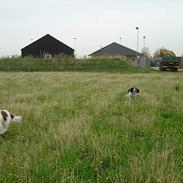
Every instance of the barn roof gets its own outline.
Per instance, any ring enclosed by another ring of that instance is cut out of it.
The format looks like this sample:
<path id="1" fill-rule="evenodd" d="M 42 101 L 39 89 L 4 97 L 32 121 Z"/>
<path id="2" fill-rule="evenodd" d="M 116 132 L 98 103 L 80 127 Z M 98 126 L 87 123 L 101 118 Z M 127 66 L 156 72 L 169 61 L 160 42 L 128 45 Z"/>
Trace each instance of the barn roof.
<path id="1" fill-rule="evenodd" d="M 40 42 L 44 42 L 46 40 L 50 40 L 54 41 L 57 45 L 63 46 L 74 51 L 74 49 L 65 44 L 52 36 L 48 34 L 46 34 L 46 35 L 35 41 L 21 49 L 22 50 L 29 48 L 30 48 L 35 45 L 38 44 L 40 44 Z"/>
<path id="2" fill-rule="evenodd" d="M 115 42 L 112 43 L 100 49 L 89 55 L 90 56 L 94 56 L 109 55 L 117 55 L 132 56 L 137 56 L 138 53 L 138 55 L 141 54 L 129 48 Z"/>

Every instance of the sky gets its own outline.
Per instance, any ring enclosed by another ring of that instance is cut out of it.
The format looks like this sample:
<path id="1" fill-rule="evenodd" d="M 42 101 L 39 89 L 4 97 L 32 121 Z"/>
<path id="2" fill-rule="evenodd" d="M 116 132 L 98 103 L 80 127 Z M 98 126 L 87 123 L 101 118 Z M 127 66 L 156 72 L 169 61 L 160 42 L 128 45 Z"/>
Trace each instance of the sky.
<path id="1" fill-rule="evenodd" d="M 149 48 L 152 55 L 157 49 L 158 49 L 163 47 L 172 50 L 179 56 L 183 55 L 183 23 L 182 19 L 183 15 L 183 0 L 108 0 L 0 0 L 0 57 L 4 57 L 14 55 L 21 55 L 21 48 L 22 48 L 46 34 L 49 34 L 71 47 L 76 49 L 76 53 L 78 57 L 82 57 L 91 53 L 113 42 L 117 42 L 132 49 L 137 50 L 137 32 L 136 27 L 139 26 L 139 51 L 143 48 L 144 44 L 143 36 L 145 36 L 145 46 Z"/>

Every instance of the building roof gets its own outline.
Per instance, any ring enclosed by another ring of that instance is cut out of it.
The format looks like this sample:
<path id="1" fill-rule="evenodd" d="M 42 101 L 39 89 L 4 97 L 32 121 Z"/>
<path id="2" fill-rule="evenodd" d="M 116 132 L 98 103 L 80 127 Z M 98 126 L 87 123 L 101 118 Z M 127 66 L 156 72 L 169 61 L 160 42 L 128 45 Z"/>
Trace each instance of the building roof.
<path id="1" fill-rule="evenodd" d="M 43 46 L 42 42 L 43 43 L 49 40 L 51 40 L 53 42 L 54 40 L 54 45 L 55 43 L 58 47 L 59 45 L 63 47 L 63 46 L 74 51 L 74 49 L 68 46 L 62 42 L 52 36 L 48 34 L 46 34 L 46 35 L 35 41 L 21 49 L 22 50 L 33 47 L 34 45 L 38 45 Z"/>
<path id="2" fill-rule="evenodd" d="M 105 56 L 113 55 L 117 55 L 130 56 L 134 56 L 141 55 L 141 54 L 129 48 L 115 42 L 112 43 L 100 49 L 89 55 L 90 56 L 100 56 L 105 55 L 103 56 L 107 55 Z"/>

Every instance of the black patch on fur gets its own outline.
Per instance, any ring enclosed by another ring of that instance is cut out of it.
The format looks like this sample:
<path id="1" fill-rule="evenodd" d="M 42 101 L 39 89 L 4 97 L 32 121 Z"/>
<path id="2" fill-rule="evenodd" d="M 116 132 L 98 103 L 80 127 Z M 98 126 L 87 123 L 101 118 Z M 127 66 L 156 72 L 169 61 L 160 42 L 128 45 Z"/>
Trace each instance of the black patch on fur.
<path id="1" fill-rule="evenodd" d="M 15 116 L 13 114 L 9 114 L 11 115 L 11 119 L 13 119 Z"/>
<path id="2" fill-rule="evenodd" d="M 129 92 L 134 93 L 134 89 L 135 89 L 137 94 L 138 93 L 141 91 L 137 88 L 131 87 L 133 88 L 128 89 L 128 94 Z"/>
<path id="3" fill-rule="evenodd" d="M 8 115 L 5 111 L 1 111 L 1 115 L 3 116 L 4 121 L 6 121 L 8 116 Z"/>
<path id="4" fill-rule="evenodd" d="M 128 88 L 128 93 L 131 92 L 131 94 L 134 88 L 130 88 L 129 90 Z"/>
<path id="5" fill-rule="evenodd" d="M 140 91 L 137 87 L 136 89 L 138 94 Z"/>

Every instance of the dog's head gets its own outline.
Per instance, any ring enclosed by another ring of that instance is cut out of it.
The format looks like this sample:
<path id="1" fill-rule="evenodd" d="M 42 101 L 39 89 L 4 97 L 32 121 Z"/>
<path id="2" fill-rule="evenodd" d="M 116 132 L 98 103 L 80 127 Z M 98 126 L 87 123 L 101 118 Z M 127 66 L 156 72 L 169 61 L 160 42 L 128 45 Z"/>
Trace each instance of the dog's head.
<path id="1" fill-rule="evenodd" d="M 135 95 L 141 91 L 137 88 L 135 87 L 131 87 L 133 88 L 128 89 L 128 93 L 132 93 L 130 94 Z"/>

